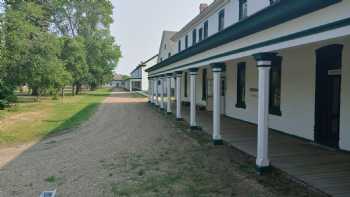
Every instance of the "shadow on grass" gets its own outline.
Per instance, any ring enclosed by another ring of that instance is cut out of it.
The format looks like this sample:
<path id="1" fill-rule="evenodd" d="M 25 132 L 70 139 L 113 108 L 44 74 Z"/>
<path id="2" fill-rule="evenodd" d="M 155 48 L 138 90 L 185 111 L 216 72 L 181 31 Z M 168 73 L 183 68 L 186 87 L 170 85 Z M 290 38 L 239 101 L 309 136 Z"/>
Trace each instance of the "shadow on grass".
<path id="1" fill-rule="evenodd" d="M 59 125 L 48 133 L 47 137 L 49 137 L 53 135 L 58 134 L 64 131 L 69 129 L 78 127 L 79 126 L 90 118 L 94 113 L 100 104 L 101 103 L 92 103 L 90 104 L 69 118 L 65 120 L 62 124 Z M 59 122 L 59 120 L 50 120 L 50 122 Z"/>

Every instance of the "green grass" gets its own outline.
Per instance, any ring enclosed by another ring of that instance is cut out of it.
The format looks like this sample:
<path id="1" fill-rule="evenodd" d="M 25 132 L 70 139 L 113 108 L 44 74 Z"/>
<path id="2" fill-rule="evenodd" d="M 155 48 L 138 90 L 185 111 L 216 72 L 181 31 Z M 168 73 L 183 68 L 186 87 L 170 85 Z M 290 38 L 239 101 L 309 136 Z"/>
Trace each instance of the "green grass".
<path id="1" fill-rule="evenodd" d="M 73 96 L 67 96 L 62 99 L 54 100 L 50 97 L 45 97 L 41 98 L 40 102 L 34 102 L 33 97 L 19 97 L 19 103 L 15 106 L 6 110 L 0 111 L 0 145 L 7 145 L 28 142 L 45 137 L 51 134 L 59 132 L 79 125 L 90 118 L 104 98 L 110 94 L 110 89 L 100 89 L 96 91 L 84 93 L 80 95 L 72 97 Z"/>
<path id="2" fill-rule="evenodd" d="M 56 182 L 57 178 L 55 176 L 51 176 L 47 178 L 46 177 L 45 181 L 51 183 L 52 183 Z"/>

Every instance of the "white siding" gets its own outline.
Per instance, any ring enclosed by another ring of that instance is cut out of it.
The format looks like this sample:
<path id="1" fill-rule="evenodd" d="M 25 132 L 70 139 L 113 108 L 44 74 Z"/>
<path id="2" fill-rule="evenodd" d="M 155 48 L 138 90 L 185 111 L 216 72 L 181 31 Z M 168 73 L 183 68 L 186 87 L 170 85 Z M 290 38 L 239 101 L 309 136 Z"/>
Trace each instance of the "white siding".
<path id="1" fill-rule="evenodd" d="M 225 11 L 225 18 L 224 27 L 226 28 L 230 26 L 239 21 L 239 0 L 231 0 L 211 15 L 201 20 L 198 25 L 193 26 L 186 34 L 180 38 L 180 39 L 182 43 L 182 50 L 186 49 L 185 48 L 185 36 L 187 34 L 189 38 L 189 47 L 192 46 L 192 33 L 193 29 L 197 29 L 197 41 L 198 43 L 199 35 L 198 30 L 204 26 L 204 22 L 208 20 L 208 35 L 209 37 L 217 33 L 218 33 L 218 16 L 220 11 L 224 9 Z M 270 5 L 269 0 L 248 0 L 248 15 L 251 15 L 262 9 L 263 9 Z"/>

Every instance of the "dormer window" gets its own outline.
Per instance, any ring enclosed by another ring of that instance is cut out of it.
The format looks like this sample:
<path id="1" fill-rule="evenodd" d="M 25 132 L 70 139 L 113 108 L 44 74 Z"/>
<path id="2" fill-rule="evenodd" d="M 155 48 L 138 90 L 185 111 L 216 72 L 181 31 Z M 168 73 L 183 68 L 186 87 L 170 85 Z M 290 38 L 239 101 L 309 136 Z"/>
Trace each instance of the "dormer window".
<path id="1" fill-rule="evenodd" d="M 178 43 L 178 52 L 181 52 L 181 40 L 179 40 Z"/>
<path id="2" fill-rule="evenodd" d="M 188 47 L 188 35 L 186 35 L 185 38 L 185 49 L 189 48 Z"/>
<path id="3" fill-rule="evenodd" d="M 204 24 L 203 35 L 204 33 L 204 39 L 207 39 L 208 37 L 208 22 L 207 20 Z"/>
<path id="4" fill-rule="evenodd" d="M 197 31 L 195 28 L 192 32 L 192 46 L 196 44 L 197 42 Z"/>
<path id="5" fill-rule="evenodd" d="M 200 43 L 203 39 L 203 28 L 200 28 L 199 31 L 199 41 Z"/>
<path id="6" fill-rule="evenodd" d="M 248 15 L 248 7 L 247 0 L 239 0 L 239 20 L 241 20 L 245 19 Z"/>
<path id="7" fill-rule="evenodd" d="M 223 30 L 224 28 L 225 13 L 225 10 L 221 10 L 219 13 L 218 24 L 218 30 L 219 32 Z"/>
<path id="8" fill-rule="evenodd" d="M 167 47 L 166 43 L 165 45 L 164 43 L 164 49 L 168 48 Z"/>

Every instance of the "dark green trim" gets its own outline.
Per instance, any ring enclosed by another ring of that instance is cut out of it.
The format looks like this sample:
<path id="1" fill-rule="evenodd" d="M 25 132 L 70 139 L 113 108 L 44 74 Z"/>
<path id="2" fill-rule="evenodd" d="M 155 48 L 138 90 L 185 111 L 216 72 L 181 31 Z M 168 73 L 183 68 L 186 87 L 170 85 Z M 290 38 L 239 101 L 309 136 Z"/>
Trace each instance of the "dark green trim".
<path id="1" fill-rule="evenodd" d="M 215 146 L 222 145 L 224 144 L 223 140 L 219 140 L 215 139 L 214 138 L 213 143 Z"/>
<path id="2" fill-rule="evenodd" d="M 190 126 L 190 130 L 195 131 L 200 131 L 203 129 L 199 126 Z"/>
<path id="3" fill-rule="evenodd" d="M 200 69 L 196 68 L 191 68 L 190 67 L 189 72 L 196 72 Z"/>
<path id="4" fill-rule="evenodd" d="M 220 54 L 209 57 L 198 61 L 192 62 L 188 64 L 182 65 L 175 68 L 176 69 L 184 67 L 195 64 L 200 63 L 214 59 L 223 57 L 244 52 L 258 48 L 259 48 L 276 44 L 283 42 L 288 41 L 315 34 L 339 28 L 350 25 L 350 18 L 346 18 L 335 22 L 323 25 L 313 28 L 295 33 L 289 35 L 266 41 L 255 44 L 245 47 L 238 49 L 233 50 Z M 154 75 L 166 71 L 163 71 L 152 74 Z M 165 70 L 167 71 L 175 69 L 174 68 L 170 69 Z"/>
<path id="5" fill-rule="evenodd" d="M 182 118 L 176 118 L 176 121 L 184 121 L 184 119 Z"/>
<path id="6" fill-rule="evenodd" d="M 269 172 L 271 172 L 272 169 L 271 166 L 265 167 L 256 166 L 256 171 L 258 175 L 263 175 Z"/>
<path id="7" fill-rule="evenodd" d="M 271 115 L 282 116 L 281 108 L 282 94 L 281 95 L 282 89 L 282 62 L 283 58 L 280 56 L 275 56 L 272 62 L 270 73 L 270 84 L 269 103 L 269 112 Z M 278 96 L 280 99 L 279 104 L 278 106 L 274 106 L 273 103 L 275 103 L 275 94 L 278 94 Z M 278 77 L 278 81 L 274 81 L 273 78 L 275 73 L 277 73 Z"/>
<path id="8" fill-rule="evenodd" d="M 237 99 L 235 107 L 238 108 L 246 109 L 246 104 L 245 100 L 246 96 L 246 62 L 241 62 L 237 64 L 237 75 L 236 79 L 237 79 L 236 83 L 237 87 L 236 96 L 237 94 Z M 243 80 L 242 78 L 243 76 Z"/>
<path id="9" fill-rule="evenodd" d="M 277 53 L 272 52 L 268 52 L 266 53 L 258 53 L 253 55 L 253 57 L 254 57 L 256 61 L 272 61 L 276 58 L 277 54 Z"/>
<path id="10" fill-rule="evenodd" d="M 219 69 L 217 68 L 224 70 L 226 66 L 224 62 L 219 62 L 221 63 L 213 63 L 212 65 L 212 69 Z"/>
<path id="11" fill-rule="evenodd" d="M 148 72 L 153 71 L 166 66 L 187 58 L 200 53 L 242 38 L 267 29 L 299 17 L 321 9 L 342 1 L 340 0 L 313 0 L 311 1 L 282 1 L 279 3 L 274 4 L 256 13 L 245 19 L 234 24 L 222 31 L 217 33 L 205 40 L 169 58 L 146 70 Z M 307 36 L 308 32 L 302 31 L 306 34 L 301 36 L 299 34 L 297 37 Z M 318 33 L 316 31 L 311 33 Z"/>

